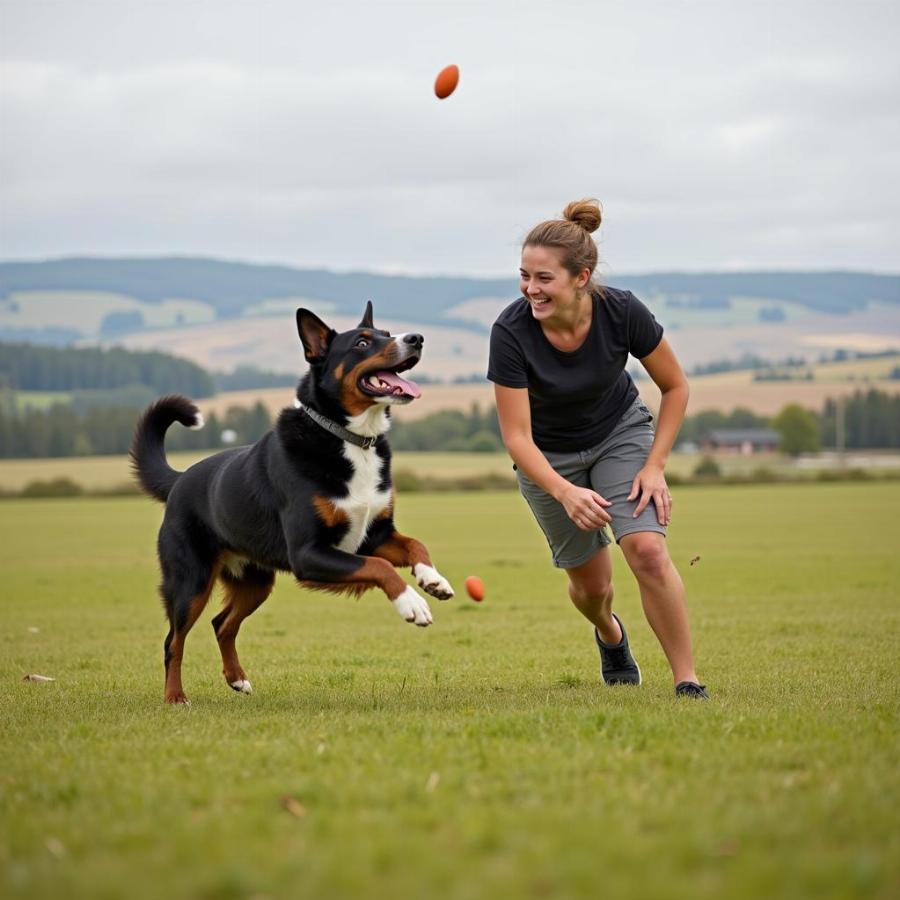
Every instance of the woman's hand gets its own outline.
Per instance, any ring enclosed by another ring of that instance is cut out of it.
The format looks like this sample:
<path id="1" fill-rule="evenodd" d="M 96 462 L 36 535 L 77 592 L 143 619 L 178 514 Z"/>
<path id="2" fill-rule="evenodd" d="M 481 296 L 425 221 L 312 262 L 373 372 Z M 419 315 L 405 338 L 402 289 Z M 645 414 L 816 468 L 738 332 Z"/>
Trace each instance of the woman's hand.
<path id="1" fill-rule="evenodd" d="M 635 499 L 640 495 L 640 499 L 633 515 L 636 519 L 642 512 L 652 498 L 655 505 L 658 520 L 660 525 L 667 526 L 671 521 L 671 510 L 673 501 L 665 479 L 664 470 L 660 467 L 652 465 L 645 465 L 638 473 L 633 482 L 631 491 L 627 499 L 631 501 Z"/>
<path id="2" fill-rule="evenodd" d="M 604 508 L 610 506 L 610 502 L 592 490 L 569 484 L 557 498 L 564 507 L 567 514 L 577 527 L 585 531 L 597 530 L 610 522 L 611 518 Z"/>

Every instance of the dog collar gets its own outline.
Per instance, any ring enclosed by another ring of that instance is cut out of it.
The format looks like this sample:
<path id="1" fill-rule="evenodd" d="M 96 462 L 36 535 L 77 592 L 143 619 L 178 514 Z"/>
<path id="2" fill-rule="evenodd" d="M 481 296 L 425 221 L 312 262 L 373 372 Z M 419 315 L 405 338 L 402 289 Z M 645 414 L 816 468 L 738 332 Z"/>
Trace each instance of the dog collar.
<path id="1" fill-rule="evenodd" d="M 298 408 L 304 412 L 317 424 L 341 439 L 364 449 L 370 449 L 377 440 L 377 436 L 370 436 L 364 437 L 353 432 L 297 401 Z"/>

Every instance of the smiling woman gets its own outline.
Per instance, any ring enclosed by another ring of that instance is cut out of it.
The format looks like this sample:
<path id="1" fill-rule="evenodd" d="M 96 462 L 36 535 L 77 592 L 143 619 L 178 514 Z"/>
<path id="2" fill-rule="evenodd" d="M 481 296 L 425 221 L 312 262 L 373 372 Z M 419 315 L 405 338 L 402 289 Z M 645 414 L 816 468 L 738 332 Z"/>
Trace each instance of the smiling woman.
<path id="1" fill-rule="evenodd" d="M 695 673 L 683 586 L 666 549 L 665 535 L 671 519 L 672 499 L 663 471 L 686 409 L 688 388 L 684 374 L 652 313 L 630 292 L 596 285 L 592 279 L 598 255 L 591 233 L 599 227 L 602 213 L 596 200 L 570 202 L 561 219 L 544 221 L 531 230 L 523 244 L 520 272 L 522 296 L 503 311 L 492 328 L 488 377 L 493 382 L 502 437 L 516 468 L 519 485 L 550 546 L 554 564 L 568 573 L 570 599 L 592 624 L 601 659 L 601 674 L 606 684 L 641 684 L 641 672 L 630 650 L 624 626 L 612 612 L 612 569 L 606 525 L 610 526 L 640 587 L 644 608 L 672 667 L 677 695 L 708 698 Z M 630 355 L 638 358 L 662 393 L 657 431 L 626 367 Z"/>

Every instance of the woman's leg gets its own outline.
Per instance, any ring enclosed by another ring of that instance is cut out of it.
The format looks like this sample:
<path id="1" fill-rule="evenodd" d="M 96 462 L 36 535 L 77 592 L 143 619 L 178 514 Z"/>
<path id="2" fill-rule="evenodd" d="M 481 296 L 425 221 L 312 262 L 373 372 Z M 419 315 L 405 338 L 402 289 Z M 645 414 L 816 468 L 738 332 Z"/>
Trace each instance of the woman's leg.
<path id="1" fill-rule="evenodd" d="M 608 547 L 602 547 L 588 561 L 581 565 L 566 569 L 569 579 L 569 595 L 574 605 L 597 629 L 603 642 L 612 645 L 618 644 L 622 638 L 622 632 L 612 614 L 613 587 L 611 582 L 612 570 L 611 556 Z"/>
<path id="2" fill-rule="evenodd" d="M 672 669 L 675 683 L 686 681 L 698 682 L 694 664 L 684 587 L 681 578 L 669 556 L 664 535 L 654 532 L 635 532 L 622 536 L 620 544 L 627 561 L 638 582 L 645 614 L 661 645 Z"/>

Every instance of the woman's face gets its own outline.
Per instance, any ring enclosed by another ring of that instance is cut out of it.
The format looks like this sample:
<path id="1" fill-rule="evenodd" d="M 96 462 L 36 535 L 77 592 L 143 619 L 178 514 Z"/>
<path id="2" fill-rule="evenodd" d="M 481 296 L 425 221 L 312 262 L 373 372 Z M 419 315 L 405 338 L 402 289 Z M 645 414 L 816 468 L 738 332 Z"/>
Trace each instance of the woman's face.
<path id="1" fill-rule="evenodd" d="M 586 269 L 574 278 L 562 264 L 560 251 L 554 248 L 530 245 L 526 245 L 523 249 L 520 268 L 520 290 L 531 306 L 533 316 L 540 320 L 544 320 L 559 312 L 567 312 L 576 305 L 580 293 L 589 279 L 591 273 Z"/>

